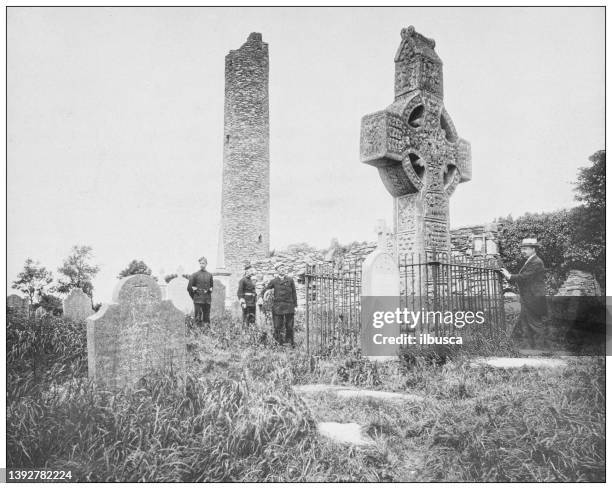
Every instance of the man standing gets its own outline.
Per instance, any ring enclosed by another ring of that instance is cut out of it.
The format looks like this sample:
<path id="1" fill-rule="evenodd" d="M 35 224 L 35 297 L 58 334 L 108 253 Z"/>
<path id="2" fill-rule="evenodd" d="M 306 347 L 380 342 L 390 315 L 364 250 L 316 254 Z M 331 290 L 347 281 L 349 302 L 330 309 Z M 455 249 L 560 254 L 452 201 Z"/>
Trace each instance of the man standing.
<path id="1" fill-rule="evenodd" d="M 191 275 L 187 287 L 188 292 L 194 303 L 195 321 L 199 327 L 206 326 L 210 327 L 210 315 L 211 299 L 213 287 L 213 275 L 206 270 L 207 260 L 204 256 L 199 259 L 200 270 Z"/>
<path id="2" fill-rule="evenodd" d="M 256 316 L 257 297 L 256 292 L 256 285 L 252 279 L 253 273 L 253 269 L 249 264 L 245 268 L 245 276 L 239 281 L 237 294 L 243 313 L 243 327 L 255 324 Z"/>
<path id="3" fill-rule="evenodd" d="M 280 344 L 288 343 L 294 348 L 294 315 L 297 304 L 297 298 L 295 284 L 292 278 L 286 275 L 286 267 L 280 263 L 276 267 L 279 276 L 271 280 L 269 284 L 265 287 L 264 292 L 272 288 L 274 292 L 274 298 L 272 307 L 274 331 L 274 339 Z"/>
<path id="4" fill-rule="evenodd" d="M 543 261 L 535 252 L 540 245 L 535 238 L 527 238 L 522 240 L 521 252 L 527 259 L 518 274 L 511 274 L 503 267 L 501 271 L 507 280 L 518 285 L 521 305 L 521 310 L 518 321 L 513 332 L 515 338 L 521 333 L 527 338 L 530 347 L 534 349 L 537 340 L 544 336 L 545 330 L 543 320 L 547 313 L 545 281 L 545 269 Z"/>

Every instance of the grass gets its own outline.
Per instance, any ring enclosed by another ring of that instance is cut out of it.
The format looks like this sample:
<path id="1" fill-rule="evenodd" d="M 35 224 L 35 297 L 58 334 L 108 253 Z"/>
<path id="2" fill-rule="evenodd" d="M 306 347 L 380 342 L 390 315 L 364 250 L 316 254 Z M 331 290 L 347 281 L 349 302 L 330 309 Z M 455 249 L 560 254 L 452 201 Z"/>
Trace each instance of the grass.
<path id="1" fill-rule="evenodd" d="M 398 362 L 376 364 L 360 356 L 357 350 L 332 358 L 309 356 L 301 349 L 289 350 L 262 341 L 262 331 L 244 334 L 226 317 L 207 335 L 191 329 L 188 338 L 188 374 L 183 382 L 163 372 L 152 375 L 141 388 L 112 393 L 95 390 L 86 377 L 85 325 L 48 317 L 40 321 L 10 316 L 7 325 L 7 467 L 72 469 L 73 480 L 85 481 L 473 481 L 605 481 L 605 363 L 602 357 L 574 357 L 566 368 L 557 370 L 499 370 L 488 367 L 470 368 L 471 351 L 411 353 Z M 389 401 L 361 398 L 348 401 L 328 392 L 297 396 L 291 386 L 308 383 L 331 383 L 417 394 L 424 400 Z M 376 445 L 365 448 L 338 445 L 317 435 L 316 421 L 359 422 L 374 439 Z M 478 346 L 485 351 L 516 355 L 503 341 Z"/>

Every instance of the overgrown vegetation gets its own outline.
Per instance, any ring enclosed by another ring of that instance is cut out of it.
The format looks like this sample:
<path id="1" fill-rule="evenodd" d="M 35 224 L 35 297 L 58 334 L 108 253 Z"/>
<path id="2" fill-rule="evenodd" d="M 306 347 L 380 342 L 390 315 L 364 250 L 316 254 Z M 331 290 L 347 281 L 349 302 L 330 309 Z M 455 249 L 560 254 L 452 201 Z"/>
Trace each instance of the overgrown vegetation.
<path id="1" fill-rule="evenodd" d="M 602 358 L 573 358 L 566 369 L 550 371 L 523 370 L 511 371 L 470 367 L 470 353 L 446 355 L 443 363 L 419 354 L 397 362 L 376 364 L 360 356 L 357 350 L 330 357 L 308 356 L 302 348 L 286 349 L 264 340 L 263 329 L 245 333 L 227 317 L 213 324 L 213 332 L 188 331 L 188 374 L 183 381 L 162 372 L 147 379 L 141 387 L 113 393 L 95 390 L 87 379 L 85 325 L 51 317 L 36 320 L 10 315 L 7 327 L 7 466 L 72 469 L 73 480 L 90 481 L 603 481 L 605 476 L 605 366 Z M 422 395 L 423 401 L 390 402 L 364 398 L 347 401 L 327 392 L 301 398 L 292 391 L 293 384 L 334 383 Z M 365 448 L 338 445 L 317 435 L 316 421 L 360 422 L 377 443 Z"/>
<path id="2" fill-rule="evenodd" d="M 579 169 L 575 190 L 577 199 L 582 204 L 574 208 L 544 213 L 526 214 L 515 219 L 510 216 L 499 219 L 500 231 L 499 239 L 501 259 L 510 270 L 518 270 L 523 261 L 520 252 L 520 241 L 526 237 L 536 237 L 543 247 L 538 251 L 549 270 L 548 277 L 548 293 L 554 293 L 560 286 L 571 267 L 593 272 L 605 293 L 605 183 L 606 173 L 605 168 L 606 156 L 603 150 L 595 153 L 588 159 L 593 165 Z"/>

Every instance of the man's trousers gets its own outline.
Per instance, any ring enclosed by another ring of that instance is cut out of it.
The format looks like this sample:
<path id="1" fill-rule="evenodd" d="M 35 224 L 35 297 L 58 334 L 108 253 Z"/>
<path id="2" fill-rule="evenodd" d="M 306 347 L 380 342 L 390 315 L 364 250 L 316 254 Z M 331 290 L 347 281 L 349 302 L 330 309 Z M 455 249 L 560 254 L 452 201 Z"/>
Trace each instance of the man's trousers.
<path id="1" fill-rule="evenodd" d="M 196 323 L 200 325 L 203 323 L 210 324 L 210 314 L 211 304 L 199 303 L 194 303 L 194 318 Z"/>
<path id="2" fill-rule="evenodd" d="M 294 312 L 289 314 L 273 314 L 274 333 L 273 335 L 275 340 L 280 344 L 288 343 L 292 346 L 294 346 Z"/>

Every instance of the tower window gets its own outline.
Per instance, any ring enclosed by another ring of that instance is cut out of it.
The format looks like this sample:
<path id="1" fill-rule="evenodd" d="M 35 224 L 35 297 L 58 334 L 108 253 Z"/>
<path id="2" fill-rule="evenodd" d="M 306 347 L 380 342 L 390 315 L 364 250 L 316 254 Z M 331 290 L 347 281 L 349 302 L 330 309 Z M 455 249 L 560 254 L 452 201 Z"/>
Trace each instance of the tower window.
<path id="1" fill-rule="evenodd" d="M 226 135 L 226 143 L 229 143 L 230 139 L 230 135 Z"/>
<path id="2" fill-rule="evenodd" d="M 261 233 L 258 237 L 258 243 L 262 243 L 262 236 Z"/>

